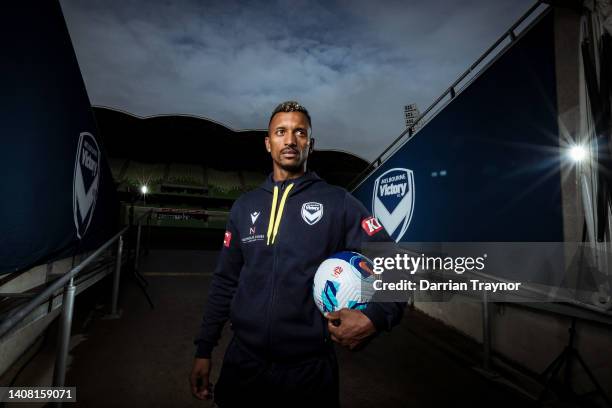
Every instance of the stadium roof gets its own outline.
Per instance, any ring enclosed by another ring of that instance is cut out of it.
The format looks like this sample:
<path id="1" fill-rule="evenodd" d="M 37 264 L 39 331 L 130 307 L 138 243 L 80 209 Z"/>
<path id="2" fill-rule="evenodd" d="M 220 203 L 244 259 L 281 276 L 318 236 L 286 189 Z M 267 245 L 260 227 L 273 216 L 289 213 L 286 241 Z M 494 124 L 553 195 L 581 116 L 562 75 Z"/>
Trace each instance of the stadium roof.
<path id="1" fill-rule="evenodd" d="M 235 130 L 225 125 L 210 119 L 188 115 L 158 115 L 144 118 L 112 108 L 95 106 L 93 110 L 108 157 L 127 158 L 143 162 L 156 163 L 193 163 L 220 170 L 242 170 L 255 171 L 267 174 L 271 169 L 270 157 L 264 147 L 264 138 L 268 130 Z M 309 168 L 331 183 L 345 186 L 368 165 L 367 161 L 351 153 L 335 150 L 316 150 L 309 159 Z"/>

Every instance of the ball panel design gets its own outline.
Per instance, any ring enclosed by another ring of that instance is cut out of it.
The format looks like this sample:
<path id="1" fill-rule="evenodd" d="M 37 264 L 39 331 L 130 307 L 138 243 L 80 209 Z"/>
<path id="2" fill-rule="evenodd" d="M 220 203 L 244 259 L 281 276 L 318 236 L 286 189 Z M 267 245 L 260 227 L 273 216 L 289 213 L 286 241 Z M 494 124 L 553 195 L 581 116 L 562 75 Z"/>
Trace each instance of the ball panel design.
<path id="1" fill-rule="evenodd" d="M 315 303 L 322 313 L 334 311 L 344 308 L 362 310 L 366 308 L 374 293 L 373 286 L 374 279 L 373 268 L 371 261 L 359 253 L 348 251 L 342 251 L 331 256 L 321 263 L 315 275 L 313 285 L 313 295 Z"/>

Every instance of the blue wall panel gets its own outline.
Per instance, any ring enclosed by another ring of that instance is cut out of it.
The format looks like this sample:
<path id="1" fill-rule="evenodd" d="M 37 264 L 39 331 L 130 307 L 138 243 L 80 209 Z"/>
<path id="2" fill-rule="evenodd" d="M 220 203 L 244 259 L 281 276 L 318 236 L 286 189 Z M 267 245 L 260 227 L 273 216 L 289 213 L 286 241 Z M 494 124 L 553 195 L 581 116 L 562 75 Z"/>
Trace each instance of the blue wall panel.
<path id="1" fill-rule="evenodd" d="M 397 240 L 415 242 L 542 241 L 563 241 L 560 184 L 560 161 L 556 104 L 556 87 L 552 12 L 548 13 L 420 131 L 362 183 L 353 193 L 380 218 L 385 218 L 373 205 L 373 190 L 377 179 L 391 168 L 411 169 L 414 177 L 412 218 L 403 236 L 398 237 L 401 226 L 390 232 Z M 395 203 L 387 199 L 387 217 L 392 216 Z M 406 214 L 407 207 L 398 210 Z"/>
<path id="2" fill-rule="evenodd" d="M 0 78 L 2 89 L 0 96 L 0 198 L 0 273 L 22 270 L 37 264 L 97 247 L 117 231 L 119 205 L 112 177 L 101 141 L 97 139 L 97 131 L 89 101 L 58 1 L 20 1 L 6 4 L 0 17 L 3 42 Z M 81 134 L 87 134 L 81 147 L 78 151 Z M 83 190 L 78 194 L 79 180 L 77 174 L 82 180 Z M 82 241 L 77 234 L 77 228 L 81 230 Z"/>

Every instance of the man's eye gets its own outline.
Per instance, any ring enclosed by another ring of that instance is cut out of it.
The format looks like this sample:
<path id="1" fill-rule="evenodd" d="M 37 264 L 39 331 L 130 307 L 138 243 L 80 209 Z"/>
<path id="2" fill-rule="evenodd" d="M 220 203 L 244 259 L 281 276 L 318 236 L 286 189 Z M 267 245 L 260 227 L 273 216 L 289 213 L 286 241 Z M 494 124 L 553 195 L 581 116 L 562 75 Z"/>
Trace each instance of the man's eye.
<path id="1" fill-rule="evenodd" d="M 279 135 L 283 135 L 285 131 L 281 129 L 280 129 L 276 131 L 276 134 Z"/>

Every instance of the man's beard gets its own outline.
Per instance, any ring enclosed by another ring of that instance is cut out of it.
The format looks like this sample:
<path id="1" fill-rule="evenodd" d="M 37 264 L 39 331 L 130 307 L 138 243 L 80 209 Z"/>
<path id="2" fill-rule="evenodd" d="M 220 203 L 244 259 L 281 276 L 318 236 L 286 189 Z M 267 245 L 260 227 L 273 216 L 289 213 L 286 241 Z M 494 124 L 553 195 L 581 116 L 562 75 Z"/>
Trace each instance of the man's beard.
<path id="1" fill-rule="evenodd" d="M 295 163 L 283 163 L 280 159 L 277 163 L 281 169 L 291 173 L 297 173 L 303 171 L 305 166 L 304 165 L 306 161 L 306 159 L 305 159 Z"/>
<path id="2" fill-rule="evenodd" d="M 280 166 L 282 169 L 291 173 L 296 173 L 301 171 L 304 170 L 304 162 L 302 162 L 298 164 L 281 164 Z"/>

